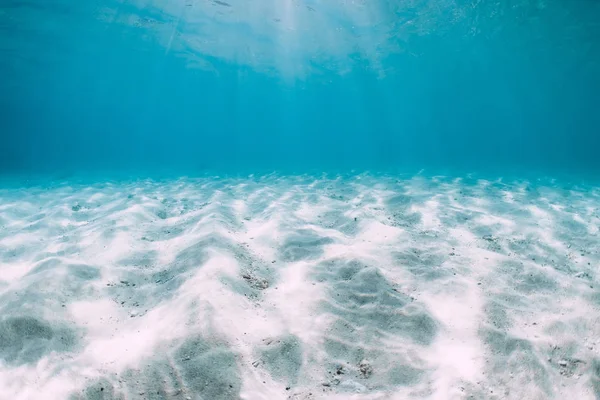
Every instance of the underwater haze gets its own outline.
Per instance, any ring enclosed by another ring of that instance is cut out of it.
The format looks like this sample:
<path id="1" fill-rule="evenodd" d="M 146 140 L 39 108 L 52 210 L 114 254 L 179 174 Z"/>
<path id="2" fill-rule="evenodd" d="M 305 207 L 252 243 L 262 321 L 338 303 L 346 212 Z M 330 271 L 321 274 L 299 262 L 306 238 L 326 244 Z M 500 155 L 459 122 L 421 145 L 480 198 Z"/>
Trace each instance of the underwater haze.
<path id="1" fill-rule="evenodd" d="M 0 96 L 0 171 L 54 172 L 111 171 L 155 172 L 168 169 L 180 174 L 211 170 L 239 172 L 274 170 L 420 169 L 485 171 L 599 171 L 600 117 L 600 3 L 592 0 L 375 0 L 371 1 L 273 0 L 155 0 L 27 1 L 5 0 L 0 7 Z"/>
<path id="2" fill-rule="evenodd" d="M 0 400 L 600 400 L 600 0 L 0 0 Z"/>

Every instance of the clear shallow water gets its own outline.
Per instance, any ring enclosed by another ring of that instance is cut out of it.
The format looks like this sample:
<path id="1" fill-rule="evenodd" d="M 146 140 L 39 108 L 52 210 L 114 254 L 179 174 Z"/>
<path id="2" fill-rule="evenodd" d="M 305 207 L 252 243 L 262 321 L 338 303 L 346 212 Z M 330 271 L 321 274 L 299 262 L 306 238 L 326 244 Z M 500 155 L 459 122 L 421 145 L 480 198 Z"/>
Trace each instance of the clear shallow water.
<path id="1" fill-rule="evenodd" d="M 0 13 L 0 399 L 502 399 L 600 399 L 600 327 L 598 267 L 600 263 L 598 167 L 600 3 L 593 1 L 198 1 L 106 1 L 71 2 L 3 1 Z"/>
<path id="2" fill-rule="evenodd" d="M 63 172 L 115 170 L 149 174 L 164 169 L 192 173 L 209 169 L 250 172 L 264 170 L 390 169 L 457 168 L 480 172 L 492 170 L 499 176 L 510 170 L 598 172 L 599 122 L 596 106 L 600 103 L 598 2 L 585 0 L 475 1 L 471 0 L 405 1 L 171 1 L 8 1 L 0 6 L 0 94 L 2 143 L 0 157 L 3 171 Z"/>

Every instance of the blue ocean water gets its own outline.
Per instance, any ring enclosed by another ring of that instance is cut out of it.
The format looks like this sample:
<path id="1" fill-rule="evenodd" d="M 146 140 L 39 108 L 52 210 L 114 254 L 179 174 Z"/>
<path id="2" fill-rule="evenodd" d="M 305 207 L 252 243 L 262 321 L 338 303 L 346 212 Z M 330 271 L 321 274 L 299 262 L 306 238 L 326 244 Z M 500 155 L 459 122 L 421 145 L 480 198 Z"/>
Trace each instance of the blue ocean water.
<path id="1" fill-rule="evenodd" d="M 335 400 L 600 399 L 600 0 L 0 0 L 0 400 Z"/>
<path id="2" fill-rule="evenodd" d="M 160 171 L 191 174 L 208 170 L 239 172 L 270 170 L 293 171 L 419 169 L 509 173 L 574 171 L 591 175 L 599 170 L 600 126 L 600 2 L 589 0 L 388 0 L 362 1 L 274 0 L 249 1 L 160 0 L 26 1 L 4 0 L 0 6 L 0 166 L 2 173 L 102 173 L 110 171 L 149 174 Z"/>

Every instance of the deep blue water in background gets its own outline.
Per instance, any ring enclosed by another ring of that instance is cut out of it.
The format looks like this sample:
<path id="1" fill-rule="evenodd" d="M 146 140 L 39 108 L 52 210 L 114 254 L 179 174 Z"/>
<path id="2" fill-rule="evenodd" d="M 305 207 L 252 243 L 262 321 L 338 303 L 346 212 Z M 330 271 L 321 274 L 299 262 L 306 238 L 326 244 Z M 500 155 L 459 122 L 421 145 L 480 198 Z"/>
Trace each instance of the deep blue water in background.
<path id="1" fill-rule="evenodd" d="M 514 171 L 573 172 L 592 175 L 600 169 L 600 2 L 592 0 L 481 1 L 473 0 L 374 0 L 367 2 L 266 0 L 215 2 L 194 0 L 146 1 L 115 1 L 3 0 L 0 4 L 0 170 L 4 173 L 58 173 L 120 171 L 145 174 L 165 170 L 187 173 L 209 170 L 246 172 L 273 169 L 285 171 L 364 169 L 451 169 L 477 171 Z"/>

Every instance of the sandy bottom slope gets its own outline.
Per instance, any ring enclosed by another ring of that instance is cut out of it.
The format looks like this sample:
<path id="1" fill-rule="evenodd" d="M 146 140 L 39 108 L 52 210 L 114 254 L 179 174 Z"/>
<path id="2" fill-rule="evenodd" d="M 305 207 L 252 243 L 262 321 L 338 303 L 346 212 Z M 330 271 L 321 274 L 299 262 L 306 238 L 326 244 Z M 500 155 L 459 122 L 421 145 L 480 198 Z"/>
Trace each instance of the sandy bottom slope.
<path id="1" fill-rule="evenodd" d="M 193 399 L 200 400 L 257 399 L 600 399 L 600 190 L 592 187 L 561 186 L 551 181 L 540 182 L 361 175 L 345 177 L 274 176 L 113 182 L 85 185 L 61 182 L 45 186 L 0 190 L 0 399 Z"/>

